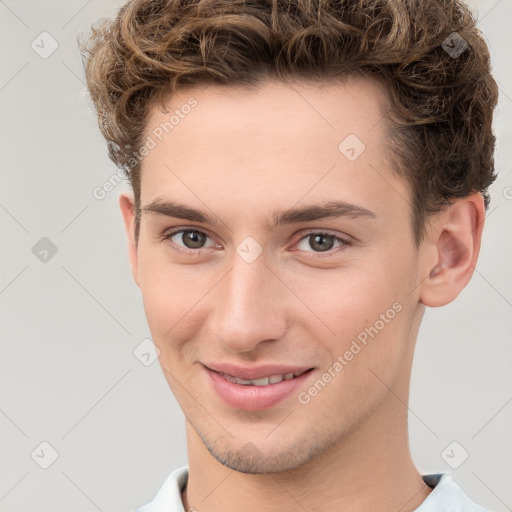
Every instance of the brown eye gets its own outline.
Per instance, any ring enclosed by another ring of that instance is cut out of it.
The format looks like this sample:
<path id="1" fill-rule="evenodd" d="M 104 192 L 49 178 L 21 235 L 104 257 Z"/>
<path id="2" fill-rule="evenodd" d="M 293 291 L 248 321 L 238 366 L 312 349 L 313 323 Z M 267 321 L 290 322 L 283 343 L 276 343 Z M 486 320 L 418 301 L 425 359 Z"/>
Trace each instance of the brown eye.
<path id="1" fill-rule="evenodd" d="M 215 243 L 212 239 L 210 246 L 206 245 L 210 238 L 206 233 L 195 229 L 176 229 L 165 234 L 162 238 L 164 240 L 171 243 L 175 251 L 184 253 L 188 252 L 190 255 L 202 253 L 201 249 L 206 248 L 211 248 L 215 247 Z"/>
<path id="2" fill-rule="evenodd" d="M 198 231 L 190 230 L 182 230 L 181 240 L 186 247 L 192 249 L 202 248 L 208 236 Z"/>
<path id="3" fill-rule="evenodd" d="M 301 251 L 308 252 L 319 253 L 331 251 L 332 248 L 336 249 L 341 246 L 349 244 L 348 242 L 338 236 L 332 234 L 320 232 L 312 232 L 303 237 L 299 242 L 298 247 Z"/>
<path id="4" fill-rule="evenodd" d="M 314 249 L 318 251 L 325 251 L 329 250 L 334 246 L 333 235 L 314 234 L 309 236 L 309 245 Z"/>

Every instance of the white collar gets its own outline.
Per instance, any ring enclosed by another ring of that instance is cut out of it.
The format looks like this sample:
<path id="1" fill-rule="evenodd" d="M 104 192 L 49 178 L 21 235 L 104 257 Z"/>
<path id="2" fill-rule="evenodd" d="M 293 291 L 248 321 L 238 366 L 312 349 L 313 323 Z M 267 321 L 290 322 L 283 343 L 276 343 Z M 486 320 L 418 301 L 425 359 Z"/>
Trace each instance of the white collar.
<path id="1" fill-rule="evenodd" d="M 422 474 L 423 481 L 433 489 L 425 501 L 413 512 L 489 512 L 488 510 L 473 502 L 458 484 L 454 482 L 450 473 Z M 188 481 L 188 465 L 174 471 L 169 475 L 153 500 L 149 503 L 135 510 L 135 512 L 185 512 L 181 498 L 181 493 Z"/>

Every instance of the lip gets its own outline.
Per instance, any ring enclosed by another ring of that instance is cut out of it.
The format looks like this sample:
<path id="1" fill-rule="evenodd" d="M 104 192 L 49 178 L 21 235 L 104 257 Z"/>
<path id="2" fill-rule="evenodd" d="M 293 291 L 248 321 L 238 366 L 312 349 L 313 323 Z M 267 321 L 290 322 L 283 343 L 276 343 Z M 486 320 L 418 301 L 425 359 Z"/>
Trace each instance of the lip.
<path id="1" fill-rule="evenodd" d="M 313 367 L 305 367 L 286 365 L 277 365 L 273 364 L 261 365 L 253 367 L 243 367 L 227 363 L 202 363 L 206 368 L 213 371 L 230 375 L 242 379 L 253 380 L 274 375 L 305 372 Z"/>
<path id="2" fill-rule="evenodd" d="M 219 373 L 203 365 L 207 374 L 212 388 L 222 401 L 233 408 L 248 411 L 260 411 L 270 408 L 275 405 L 284 400 L 300 387 L 310 376 L 314 369 L 312 368 L 305 370 L 310 370 L 297 377 L 287 380 L 265 386 L 244 385 L 231 382 L 227 380 Z M 292 373 L 292 371 L 285 371 L 291 367 L 264 366 L 254 370 L 253 375 L 259 375 L 259 377 L 239 377 L 249 380 L 282 373 Z M 227 371 L 222 372 L 231 375 L 233 374 Z M 280 371 L 275 371 L 277 367 Z M 243 375 L 248 375 L 248 371 Z"/>

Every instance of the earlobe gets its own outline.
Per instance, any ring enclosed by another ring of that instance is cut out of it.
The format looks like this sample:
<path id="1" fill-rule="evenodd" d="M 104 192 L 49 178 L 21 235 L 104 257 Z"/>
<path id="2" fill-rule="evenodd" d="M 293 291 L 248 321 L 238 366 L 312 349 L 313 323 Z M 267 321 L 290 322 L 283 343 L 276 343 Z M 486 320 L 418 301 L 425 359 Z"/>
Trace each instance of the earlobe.
<path id="1" fill-rule="evenodd" d="M 437 307 L 445 305 L 453 301 L 469 282 L 475 268 L 480 248 L 481 238 L 485 217 L 485 209 L 482 195 L 477 193 L 467 197 L 455 200 L 447 209 L 438 215 L 429 234 L 429 238 L 425 243 L 434 247 L 433 256 L 424 268 L 424 273 L 427 277 L 422 283 L 420 291 L 420 301 L 425 305 L 431 307 Z"/>
<path id="2" fill-rule="evenodd" d="M 133 197 L 126 194 L 121 194 L 119 198 L 119 205 L 123 218 L 128 244 L 128 248 L 131 272 L 135 283 L 139 286 L 137 245 L 135 239 L 135 221 L 134 202 Z"/>

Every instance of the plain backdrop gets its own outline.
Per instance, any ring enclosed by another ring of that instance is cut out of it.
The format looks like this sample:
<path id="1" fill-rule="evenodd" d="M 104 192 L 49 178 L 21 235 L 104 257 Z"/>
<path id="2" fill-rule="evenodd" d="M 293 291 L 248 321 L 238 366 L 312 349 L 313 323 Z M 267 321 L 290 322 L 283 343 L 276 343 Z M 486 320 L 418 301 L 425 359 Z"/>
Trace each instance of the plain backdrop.
<path id="1" fill-rule="evenodd" d="M 92 193 L 118 171 L 110 161 L 85 89 L 83 68 L 75 38 L 100 18 L 114 16 L 122 0 L 0 0 L 0 187 L 1 265 L 0 283 L 1 379 L 0 425 L 1 429 L 0 511 L 126 511 L 150 501 L 171 471 L 187 464 L 184 417 L 168 387 L 157 360 L 150 364 L 141 355 L 150 336 L 139 292 L 130 275 L 123 227 L 116 200 L 128 186 L 122 184 L 98 200 Z M 472 499 L 496 512 L 512 511 L 512 386 L 511 382 L 512 254 L 512 75 L 510 65 L 512 2 L 508 0 L 471 1 L 491 50 L 495 75 L 501 89 L 495 124 L 497 139 L 496 167 L 500 175 L 491 190 L 492 199 L 485 226 L 481 255 L 472 281 L 456 301 L 446 307 L 427 310 L 416 348 L 409 407 L 411 452 L 421 473 L 449 471 Z"/>

